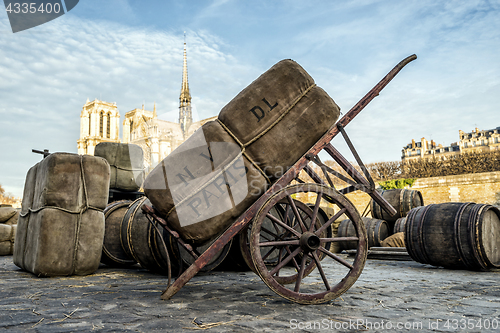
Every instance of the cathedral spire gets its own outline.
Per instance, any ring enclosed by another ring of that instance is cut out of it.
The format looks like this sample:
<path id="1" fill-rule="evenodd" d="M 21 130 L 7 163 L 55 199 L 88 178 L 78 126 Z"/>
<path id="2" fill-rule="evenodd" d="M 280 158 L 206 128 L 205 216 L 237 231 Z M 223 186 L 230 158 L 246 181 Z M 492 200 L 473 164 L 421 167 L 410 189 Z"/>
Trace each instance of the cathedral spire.
<path id="1" fill-rule="evenodd" d="M 179 115 L 179 122 L 183 132 L 185 136 L 188 129 L 192 122 L 191 97 L 189 89 L 188 79 L 187 64 L 187 59 L 186 46 L 185 33 L 184 35 L 184 43 L 183 66 L 183 72 L 181 88 L 180 96 Z"/>
<path id="2" fill-rule="evenodd" d="M 183 72 L 181 89 L 180 98 L 180 106 L 185 106 L 190 105 L 191 101 L 191 96 L 189 90 L 188 78 L 187 63 L 186 42 L 184 42 L 184 46 L 183 67 Z"/>

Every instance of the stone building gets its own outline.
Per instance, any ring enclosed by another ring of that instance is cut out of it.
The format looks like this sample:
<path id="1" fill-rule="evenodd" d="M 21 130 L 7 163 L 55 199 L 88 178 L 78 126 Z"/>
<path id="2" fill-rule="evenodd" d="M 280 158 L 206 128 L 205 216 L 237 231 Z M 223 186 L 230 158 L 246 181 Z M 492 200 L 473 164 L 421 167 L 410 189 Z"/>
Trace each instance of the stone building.
<path id="1" fill-rule="evenodd" d="M 190 89 L 189 91 L 187 64 L 186 43 L 184 43 L 183 73 L 179 101 L 179 118 L 177 123 L 159 119 L 158 118 L 155 104 L 152 112 L 143 107 L 131 110 L 125 114 L 122 131 L 123 137 L 121 142 L 140 145 L 144 152 L 144 166 L 148 172 L 206 122 L 217 118 L 216 116 L 196 122 L 193 122 Z M 118 124 L 120 116 L 115 103 L 109 103 L 96 100 L 88 102 L 84 105 L 81 115 L 80 139 L 78 141 L 78 154 L 93 154 L 95 146 L 101 142 L 120 142 L 118 135 Z M 111 131 L 107 130 L 111 125 Z"/>
<path id="2" fill-rule="evenodd" d="M 471 152 L 485 152 L 500 149 L 500 127 L 489 130 L 480 130 L 477 128 L 468 134 L 459 129 L 459 141 L 451 144 L 450 146 L 444 147 L 441 144 L 437 145 L 433 140 L 429 141 L 424 138 L 422 138 L 419 143 L 414 140 L 402 149 L 402 160 L 405 161 L 422 158 L 430 158 L 434 157 L 444 159 L 452 155 Z"/>
<path id="3" fill-rule="evenodd" d="M 80 117 L 80 137 L 77 141 L 78 150 L 78 154 L 84 154 L 93 155 L 95 147 L 99 142 L 120 142 L 119 135 L 119 127 L 120 115 L 116 103 L 110 103 L 97 100 L 89 101 L 88 99 L 82 109 Z"/>

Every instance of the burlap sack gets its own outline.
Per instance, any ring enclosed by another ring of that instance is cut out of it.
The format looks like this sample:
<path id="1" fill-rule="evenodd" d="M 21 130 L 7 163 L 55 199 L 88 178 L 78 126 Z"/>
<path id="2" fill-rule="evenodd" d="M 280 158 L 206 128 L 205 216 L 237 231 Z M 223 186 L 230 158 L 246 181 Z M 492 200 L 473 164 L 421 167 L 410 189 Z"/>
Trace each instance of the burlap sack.
<path id="1" fill-rule="evenodd" d="M 144 174 L 143 165 L 144 161 L 142 148 L 138 145 L 107 142 L 100 142 L 95 148 L 94 156 L 104 157 L 110 165 L 110 188 L 126 191 L 138 191 L 142 184 L 144 179 Z"/>
<path id="2" fill-rule="evenodd" d="M 147 197 L 162 216 L 166 217 L 172 228 L 180 233 L 185 240 L 198 244 L 202 244 L 220 233 L 224 230 L 265 191 L 268 182 L 263 174 L 242 155 L 240 147 L 222 127 L 220 123 L 213 121 L 205 124 L 177 149 L 169 155 L 149 174 L 144 183 L 144 190 Z"/>
<path id="3" fill-rule="evenodd" d="M 6 221 L 5 220 L 4 224 L 11 225 L 16 225 L 18 222 L 19 215 L 19 211 L 16 210 L 15 214 Z"/>
<path id="4" fill-rule="evenodd" d="M 28 171 L 25 186 L 21 214 L 19 218 L 14 250 L 14 264 L 39 276 L 76 275 L 92 274 L 99 266 L 104 234 L 104 216 L 102 212 L 108 200 L 109 184 L 109 165 L 105 159 L 93 156 L 62 153 L 53 153 Z"/>
<path id="5" fill-rule="evenodd" d="M 13 254 L 13 252 L 15 237 L 17 226 L 18 225 L 12 225 L 0 224 L 0 256 L 11 255 Z"/>
<path id="6" fill-rule="evenodd" d="M 0 223 L 5 223 L 15 215 L 17 211 L 15 208 L 9 207 L 0 207 Z"/>
<path id="7" fill-rule="evenodd" d="M 405 247 L 404 237 L 404 233 L 403 232 L 399 232 L 388 237 L 384 240 L 381 242 L 380 246 L 383 247 Z"/>
<path id="8" fill-rule="evenodd" d="M 262 168 L 271 180 L 277 179 L 319 140 L 330 127 L 334 125 L 339 116 L 340 109 L 325 91 L 315 85 L 314 81 L 302 67 L 292 60 L 284 60 L 279 62 L 263 74 L 242 91 L 221 110 L 218 118 L 232 135 L 245 147 L 246 153 L 253 161 Z"/>

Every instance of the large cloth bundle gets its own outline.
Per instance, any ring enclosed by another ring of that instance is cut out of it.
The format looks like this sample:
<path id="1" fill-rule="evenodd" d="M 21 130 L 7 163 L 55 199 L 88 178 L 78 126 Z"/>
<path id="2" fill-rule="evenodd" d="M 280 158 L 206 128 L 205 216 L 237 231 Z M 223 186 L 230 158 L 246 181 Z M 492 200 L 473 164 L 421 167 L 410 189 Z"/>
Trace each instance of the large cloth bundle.
<path id="1" fill-rule="evenodd" d="M 167 218 L 169 223 L 185 240 L 200 244 L 213 238 L 230 226 L 267 188 L 269 184 L 276 180 L 319 140 L 322 135 L 334 124 L 339 115 L 339 108 L 323 90 L 315 85 L 313 79 L 294 61 L 284 60 L 274 66 L 247 87 L 222 109 L 217 121 L 207 123 L 160 163 L 148 176 L 144 183 L 145 194 L 160 214 Z"/>
<path id="2" fill-rule="evenodd" d="M 110 179 L 110 188 L 125 191 L 137 191 L 141 187 L 144 178 L 143 161 L 143 151 L 141 147 L 137 145 L 107 142 L 100 142 L 95 148 L 94 155 L 105 158 L 110 165 L 111 174 Z"/>
<path id="3" fill-rule="evenodd" d="M 17 224 L 18 216 L 19 218 L 19 213 L 15 208 L 9 207 L 0 207 L 0 223 L 11 225 Z"/>
<path id="4" fill-rule="evenodd" d="M 104 215 L 102 211 L 106 206 L 108 198 L 110 170 L 108 162 L 100 157 L 62 153 L 55 153 L 50 155 L 29 170 L 26 179 L 20 216 L 16 235 L 13 260 L 16 265 L 38 276 L 85 275 L 93 273 L 99 266 L 104 235 Z"/>
<path id="5" fill-rule="evenodd" d="M 13 251 L 14 245 L 17 226 L 18 225 L 14 225 L 0 224 L 0 256 L 11 255 L 13 254 Z"/>

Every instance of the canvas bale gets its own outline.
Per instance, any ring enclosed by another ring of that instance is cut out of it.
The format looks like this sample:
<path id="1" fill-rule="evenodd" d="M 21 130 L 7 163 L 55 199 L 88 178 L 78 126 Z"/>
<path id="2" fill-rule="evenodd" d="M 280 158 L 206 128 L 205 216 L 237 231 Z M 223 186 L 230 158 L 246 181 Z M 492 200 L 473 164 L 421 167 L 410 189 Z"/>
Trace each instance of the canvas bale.
<path id="1" fill-rule="evenodd" d="M 404 237 L 405 237 L 403 232 L 399 232 L 392 235 L 383 240 L 380 245 L 382 247 L 405 247 Z"/>
<path id="2" fill-rule="evenodd" d="M 136 191 L 140 189 L 144 179 L 144 162 L 143 151 L 141 147 L 137 145 L 108 142 L 100 142 L 95 148 L 94 156 L 104 157 L 110 165 L 110 169 L 111 173 L 110 178 L 110 188 L 126 191 Z"/>
<path id="3" fill-rule="evenodd" d="M 0 223 L 5 223 L 15 215 L 16 215 L 17 210 L 15 208 L 9 207 L 0 207 Z"/>
<path id="4" fill-rule="evenodd" d="M 277 63 L 243 90 L 221 110 L 218 118 L 245 148 L 246 152 L 251 159 L 264 170 L 271 180 L 276 180 L 301 157 L 334 125 L 340 114 L 340 109 L 324 90 L 316 86 L 311 76 L 298 64 L 291 60 L 284 60 Z"/>
<path id="5" fill-rule="evenodd" d="M 18 221 L 19 216 L 19 212 L 20 211 L 16 210 L 15 214 L 6 221 L 5 220 L 4 224 L 11 225 L 16 225 Z"/>
<path id="6" fill-rule="evenodd" d="M 0 256 L 11 255 L 13 254 L 13 252 L 15 237 L 17 226 L 18 225 L 14 225 L 0 224 Z"/>
<path id="7" fill-rule="evenodd" d="M 14 248 L 14 264 L 39 276 L 76 275 L 85 275 L 93 273 L 99 265 L 104 235 L 104 211 L 108 198 L 110 170 L 106 159 L 94 156 L 63 153 L 55 153 L 50 155 L 29 170 L 26 178 L 22 206 Z"/>
<path id="8" fill-rule="evenodd" d="M 167 217 L 172 228 L 180 233 L 184 239 L 194 243 L 201 244 L 213 238 L 224 230 L 265 191 L 268 181 L 264 175 L 242 155 L 240 147 L 223 128 L 220 123 L 214 121 L 206 123 L 187 140 L 173 152 L 169 155 L 149 174 L 144 183 L 144 190 L 147 197 L 162 216 Z"/>

